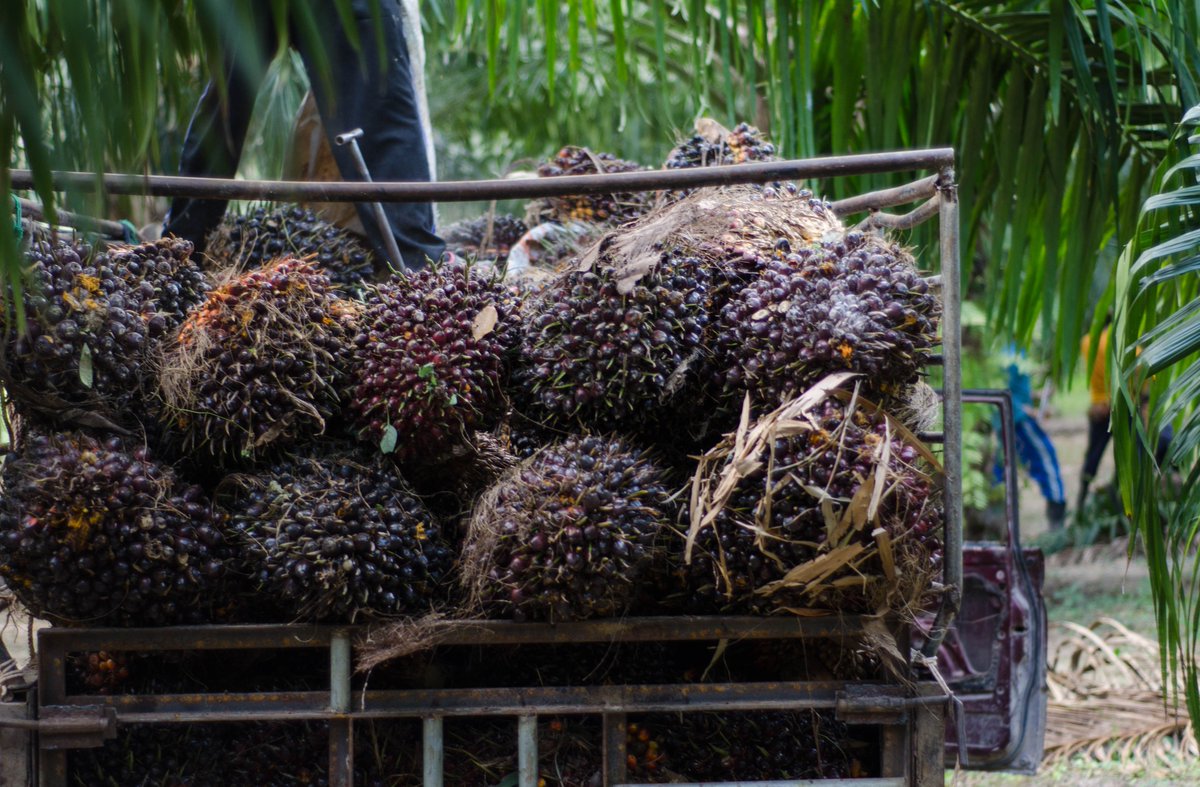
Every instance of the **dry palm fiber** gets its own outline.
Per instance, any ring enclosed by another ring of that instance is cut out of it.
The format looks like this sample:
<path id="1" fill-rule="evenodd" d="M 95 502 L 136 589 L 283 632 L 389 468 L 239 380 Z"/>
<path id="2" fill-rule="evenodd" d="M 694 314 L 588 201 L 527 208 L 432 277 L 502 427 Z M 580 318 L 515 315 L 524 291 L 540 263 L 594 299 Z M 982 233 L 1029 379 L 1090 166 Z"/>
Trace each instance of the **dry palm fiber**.
<path id="1" fill-rule="evenodd" d="M 1195 758 L 1200 752 L 1185 711 L 1171 707 L 1164 688 L 1157 644 L 1110 618 L 1102 618 L 1088 627 L 1071 622 L 1056 625 L 1056 641 L 1049 655 L 1047 681 L 1050 695 L 1047 714 L 1046 761 L 1051 762 L 1082 758 L 1098 762 L 1119 761 L 1142 772 L 1147 768 L 1167 775 L 1180 758 Z"/>
<path id="2" fill-rule="evenodd" d="M 604 194 L 552 197 L 535 200 L 528 206 L 526 224 L 534 225 L 549 221 L 559 222 L 618 223 L 635 218 L 645 213 L 653 198 L 645 193 L 613 193 Z M 619 159 L 608 153 L 595 153 L 584 147 L 568 146 L 563 148 L 552 158 L 538 166 L 537 173 L 539 177 L 550 177 L 616 173 L 638 171 L 645 168 L 636 163 Z"/>
<path id="3" fill-rule="evenodd" d="M 521 300 L 499 280 L 471 265 L 455 262 L 394 278 L 370 290 L 358 333 L 353 337 L 352 386 L 348 399 L 361 439 L 385 453 L 393 453 L 401 460 L 433 461 L 467 441 L 475 430 L 495 426 L 505 410 L 503 385 L 519 333 L 515 313 Z"/>
<path id="4" fill-rule="evenodd" d="M 5 463 L 3 504 L 0 508 L 0 575 L 29 611 L 58 623 L 105 623 L 115 625 L 160 625 L 207 622 L 222 598 L 229 554 L 222 517 L 216 513 L 201 489 L 180 483 L 168 466 L 155 461 L 146 448 L 112 437 L 103 442 L 81 433 L 29 434 Z"/>
<path id="5" fill-rule="evenodd" d="M 855 374 L 840 373 L 831 375 L 773 412 L 752 421 L 747 399 L 739 427 L 700 459 L 691 489 L 689 530 L 681 546 L 686 605 L 700 608 L 750 608 L 807 614 L 818 610 L 903 611 L 923 609 L 941 562 L 941 513 L 936 492 L 937 461 L 906 427 L 863 397 Z"/>
<path id="6" fill-rule="evenodd" d="M 249 272 L 233 269 L 221 274 L 203 305 L 192 311 L 158 358 L 158 389 L 164 425 L 177 432 L 184 448 L 229 463 L 252 459 L 325 431 L 328 421 L 338 413 L 341 393 L 347 382 L 346 365 L 359 304 L 337 297 L 328 278 L 310 262 L 282 258 Z"/>
<path id="7" fill-rule="evenodd" d="M 663 548 L 663 527 L 669 517 L 669 494 L 664 482 L 664 473 L 650 457 L 618 438 L 572 437 L 541 450 L 504 476 L 478 500 L 463 548 L 460 571 L 468 609 L 526 620 L 574 620 L 621 614 L 634 600 L 637 586 Z"/>
<path id="8" fill-rule="evenodd" d="M 555 429 L 620 427 L 664 431 L 687 425 L 698 443 L 715 410 L 709 388 L 715 322 L 725 305 L 771 261 L 786 250 L 807 247 L 842 229 L 826 204 L 799 189 L 759 190 L 736 187 L 695 195 L 603 236 L 566 273 L 525 304 L 525 334 L 516 376 L 519 406 L 532 420 Z"/>

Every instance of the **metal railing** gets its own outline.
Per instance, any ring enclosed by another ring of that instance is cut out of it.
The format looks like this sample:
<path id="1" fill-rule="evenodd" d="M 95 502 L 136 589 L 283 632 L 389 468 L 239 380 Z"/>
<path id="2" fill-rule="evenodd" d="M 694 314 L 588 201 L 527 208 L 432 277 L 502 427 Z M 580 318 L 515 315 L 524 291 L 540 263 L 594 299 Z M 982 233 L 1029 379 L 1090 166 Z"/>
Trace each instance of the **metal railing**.
<path id="1" fill-rule="evenodd" d="M 537 784 L 536 721 L 538 713 L 599 714 L 603 721 L 604 780 L 607 787 L 625 786 L 625 717 L 630 712 L 830 708 L 844 718 L 881 725 L 881 777 L 838 782 L 857 785 L 940 784 L 945 695 L 933 684 L 901 685 L 810 681 L 760 683 L 412 690 L 351 692 L 352 630 L 293 625 L 188 627 L 161 629 L 47 629 L 39 633 L 40 665 L 37 730 L 40 742 L 40 784 L 50 787 L 66 784 L 66 749 L 97 745 L 115 734 L 117 724 L 316 719 L 329 722 L 331 785 L 352 785 L 354 723 L 364 719 L 415 717 L 423 720 L 423 774 L 426 787 L 442 785 L 442 719 L 454 715 L 516 716 L 520 787 Z M 471 201 L 673 189 L 882 173 L 934 171 L 910 183 L 832 203 L 839 216 L 870 212 L 863 225 L 906 229 L 938 216 L 942 327 L 943 404 L 942 432 L 925 436 L 943 446 L 945 526 L 943 596 L 923 653 L 933 655 L 958 611 L 962 584 L 962 461 L 959 219 L 953 149 L 945 148 L 748 164 L 728 167 L 530 179 L 431 183 L 320 183 L 54 172 L 55 189 L 200 198 L 378 202 Z M 101 649 L 139 651 L 300 647 L 329 648 L 328 691 L 174 695 L 68 696 L 64 674 L 68 652 Z M 863 630 L 858 618 L 677 618 L 613 619 L 554 625 L 489 621 L 447 621 L 438 644 L 496 645 L 522 643 L 844 637 Z M 12 171 L 13 188 L 33 187 L 29 171 Z M 882 209 L 924 200 L 908 214 L 890 215 Z M 792 780 L 759 784 L 792 785 L 809 783 Z"/>

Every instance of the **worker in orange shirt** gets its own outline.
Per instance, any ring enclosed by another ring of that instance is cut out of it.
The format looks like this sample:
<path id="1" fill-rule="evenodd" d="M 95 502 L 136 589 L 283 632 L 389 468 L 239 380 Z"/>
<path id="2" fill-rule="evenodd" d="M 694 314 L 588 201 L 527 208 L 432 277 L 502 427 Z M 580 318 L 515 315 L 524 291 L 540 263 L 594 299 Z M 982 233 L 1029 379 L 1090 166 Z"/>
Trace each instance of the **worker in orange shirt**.
<path id="1" fill-rule="evenodd" d="M 1107 323 L 1098 338 L 1096 355 L 1089 382 L 1088 437 L 1081 477 L 1081 485 L 1076 510 L 1082 510 L 1090 484 L 1095 477 L 1111 436 L 1110 425 L 1111 404 L 1108 383 L 1108 357 L 1107 350 L 1109 327 Z M 1084 336 L 1082 344 L 1082 354 L 1085 359 L 1089 358 L 1090 336 Z"/>

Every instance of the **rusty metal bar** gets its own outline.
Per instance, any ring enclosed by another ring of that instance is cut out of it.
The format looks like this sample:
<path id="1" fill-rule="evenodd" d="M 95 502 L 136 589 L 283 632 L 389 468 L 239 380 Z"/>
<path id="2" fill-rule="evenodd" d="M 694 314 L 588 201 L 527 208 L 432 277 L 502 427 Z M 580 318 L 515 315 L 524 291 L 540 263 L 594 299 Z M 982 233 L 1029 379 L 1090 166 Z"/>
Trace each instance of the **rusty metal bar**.
<path id="1" fill-rule="evenodd" d="M 538 758 L 537 717 L 533 715 L 520 715 L 518 719 L 518 787 L 538 787 Z"/>
<path id="2" fill-rule="evenodd" d="M 128 651 L 182 650 L 187 651 L 229 649 L 324 648 L 330 645 L 335 629 L 331 627 L 279 625 L 190 626 L 155 628 L 104 628 L 88 629 L 44 628 L 38 632 L 39 653 L 51 651 L 59 658 L 70 652 L 105 649 Z"/>
<path id="3" fill-rule="evenodd" d="M 55 213 L 55 219 L 59 224 L 77 228 L 86 231 L 94 231 L 109 237 L 122 240 L 126 237 L 126 227 L 119 222 L 97 218 L 73 212 L 63 209 L 57 209 Z M 23 213 L 28 217 L 45 221 L 46 217 L 44 206 L 31 200 L 19 198 Z"/>
<path id="4" fill-rule="evenodd" d="M 861 229 L 874 228 L 883 228 L 897 230 L 911 229 L 923 223 L 939 213 L 940 198 L 936 195 L 908 213 L 898 215 L 880 212 L 873 212 L 856 226 Z"/>
<path id="5" fill-rule="evenodd" d="M 625 781 L 627 774 L 627 758 L 626 746 L 627 716 L 622 713 L 609 713 L 602 716 L 603 736 L 603 783 L 605 787 L 611 787 Z"/>
<path id="6" fill-rule="evenodd" d="M 906 171 L 938 169 L 953 165 L 953 148 L 936 148 L 923 150 L 897 151 L 770 162 L 758 162 L 732 166 L 527 179 L 444 182 L 315 182 L 236 180 L 157 175 L 97 174 L 84 172 L 51 172 L 52 188 L 61 191 L 94 191 L 98 184 L 108 193 L 232 200 L 236 199 L 283 200 L 310 202 L 450 202 L 519 199 L 603 193 L 650 191 Z M 31 170 L 17 169 L 11 171 L 12 189 L 34 188 Z"/>
<path id="7" fill-rule="evenodd" d="M 939 175 L 933 175 L 914 182 L 896 187 L 854 196 L 833 202 L 832 207 L 835 213 L 841 216 L 867 211 L 873 211 L 905 204 L 929 198 L 937 194 L 937 183 Z"/>
<path id="8" fill-rule="evenodd" d="M 352 666 L 350 633 L 342 628 L 333 633 L 330 645 L 330 676 L 329 709 L 333 715 L 329 723 L 329 775 L 331 787 L 353 787 L 353 718 L 348 715 L 351 708 L 351 686 Z"/>
<path id="9" fill-rule="evenodd" d="M 942 343 L 944 360 L 943 373 L 943 416 L 944 519 L 943 538 L 944 548 L 943 583 L 946 589 L 929 635 L 922 649 L 923 656 L 933 657 L 957 615 L 961 602 L 963 575 L 962 550 L 962 394 L 961 359 L 961 300 L 958 198 L 953 169 L 949 164 L 939 174 L 938 184 L 940 207 L 939 233 L 943 288 Z"/>

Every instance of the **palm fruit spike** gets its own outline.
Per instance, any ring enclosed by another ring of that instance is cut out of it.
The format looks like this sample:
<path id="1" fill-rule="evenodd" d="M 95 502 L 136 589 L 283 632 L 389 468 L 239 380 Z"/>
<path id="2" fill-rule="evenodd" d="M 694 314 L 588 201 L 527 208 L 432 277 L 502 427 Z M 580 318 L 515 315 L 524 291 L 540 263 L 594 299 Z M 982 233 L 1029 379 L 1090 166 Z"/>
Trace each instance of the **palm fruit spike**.
<path id="1" fill-rule="evenodd" d="M 658 553 L 661 528 L 668 516 L 669 502 L 662 471 L 652 461 L 617 438 L 573 437 L 538 452 L 485 493 L 476 508 L 464 548 L 463 580 L 475 604 L 518 619 L 568 620 L 620 614 L 635 596 L 635 584 Z"/>
<path id="2" fill-rule="evenodd" d="M 567 428 L 574 424 L 602 429 L 654 422 L 656 414 L 673 409 L 682 400 L 695 398 L 686 383 L 694 381 L 702 361 L 702 348 L 708 317 L 706 306 L 712 284 L 711 272 L 695 257 L 665 256 L 657 267 L 625 290 L 619 272 L 608 266 L 568 273 L 552 284 L 533 302 L 516 378 L 530 419 L 550 427 Z"/>
<path id="3" fill-rule="evenodd" d="M 470 220 L 462 220 L 447 227 L 441 233 L 448 249 L 459 256 L 469 259 L 492 260 L 502 266 L 507 259 L 510 250 L 529 229 L 522 220 L 507 214 L 501 215 L 486 215 Z"/>
<path id="4" fill-rule="evenodd" d="M 701 493 L 691 514 L 691 553 L 685 545 L 685 574 L 694 607 L 714 606 L 728 609 L 829 606 L 844 610 L 874 611 L 884 606 L 896 609 L 921 602 L 931 576 L 941 569 L 942 553 L 939 530 L 942 516 L 928 468 L 928 455 L 904 427 L 853 391 L 834 389 L 852 375 L 832 375 L 800 397 L 750 424 L 743 440 L 732 434 L 702 458 L 696 474 Z M 829 566 L 810 581 L 791 581 L 788 573 L 820 557 Z M 848 576 L 858 580 L 838 583 Z"/>
<path id="5" fill-rule="evenodd" d="M 151 319 L 154 299 L 146 297 L 139 282 L 128 280 L 106 254 L 94 254 L 90 246 L 35 241 L 26 256 L 30 280 L 23 293 L 27 331 L 19 333 L 15 321 L 7 323 L 4 374 L 9 392 L 22 410 L 28 409 L 53 416 L 77 406 L 100 417 L 119 420 L 136 397 L 144 370 L 145 352 L 148 340 L 164 333 L 167 327 L 165 320 Z M 4 309 L 4 315 L 13 315 L 13 309 Z"/>
<path id="6" fill-rule="evenodd" d="M 190 313 L 160 357 L 158 384 L 166 425 L 181 432 L 185 446 L 222 460 L 248 459 L 324 431 L 327 421 L 337 413 L 357 304 L 336 297 L 327 277 L 310 262 L 284 258 L 245 273 L 231 273 L 210 292 L 204 304 Z"/>
<path id="7" fill-rule="evenodd" d="M 243 552 L 246 571 L 291 620 L 351 622 L 363 615 L 387 615 L 416 612 L 427 607 L 453 559 L 437 523 L 391 467 L 351 453 L 341 452 L 307 458 L 293 458 L 278 464 L 262 475 L 237 477 L 226 506 Z"/>
<path id="8" fill-rule="evenodd" d="M 916 268 L 911 256 L 894 243 L 853 231 L 819 249 L 802 248 L 772 262 L 757 281 L 747 287 L 723 309 L 717 333 L 718 381 L 736 401 L 749 389 L 762 409 L 776 407 L 831 371 L 848 370 L 865 373 L 876 392 L 894 394 L 917 379 L 936 340 L 940 302 Z"/>
<path id="9" fill-rule="evenodd" d="M 243 269 L 258 267 L 272 260 L 285 257 L 311 258 L 336 286 L 356 290 L 373 277 L 374 261 L 372 253 L 352 234 L 319 219 L 312 211 L 293 205 L 273 207 L 261 206 L 246 214 L 228 214 L 207 240 L 206 255 L 219 263 L 216 267 L 236 266 Z"/>
<path id="10" fill-rule="evenodd" d="M 696 129 L 693 135 L 680 143 L 671 151 L 663 167 L 669 169 L 732 165 L 753 161 L 772 161 L 776 159 L 776 149 L 758 129 L 744 122 L 738 124 L 731 132 L 709 118 L 701 118 L 696 123 Z"/>
<path id="11" fill-rule="evenodd" d="M 644 193 L 612 193 L 604 194 L 545 198 L 532 203 L 528 223 L 535 224 L 545 221 L 599 223 L 621 223 L 640 216 L 648 210 L 651 204 L 651 196 Z M 568 175 L 606 174 L 639 171 L 645 168 L 634 162 L 622 160 L 608 153 L 595 153 L 584 147 L 568 146 L 563 148 L 550 160 L 539 165 L 537 171 L 539 177 L 554 177 Z"/>
<path id="12" fill-rule="evenodd" d="M 858 775 L 860 767 L 848 753 L 849 728 L 827 711 L 803 710 L 799 711 L 767 711 L 732 713 L 691 713 L 647 716 L 630 724 L 653 732 L 652 740 L 660 740 L 664 753 L 658 771 L 666 770 L 697 782 L 727 783 L 785 779 L 838 779 Z"/>
<path id="13" fill-rule="evenodd" d="M 58 621 L 122 625 L 159 625 L 206 621 L 211 607 L 217 602 L 227 554 L 221 521 L 200 489 L 179 484 L 168 468 L 152 460 L 145 448 L 128 449 L 118 437 L 102 443 L 83 434 L 69 433 L 54 436 L 28 435 L 26 444 L 5 462 L 3 503 L 0 509 L 0 577 L 34 614 Z"/>
<path id="14" fill-rule="evenodd" d="M 461 263 L 451 263 L 435 269 L 423 269 L 371 289 L 359 333 L 353 338 L 352 389 L 349 399 L 362 439 L 404 460 L 437 453 L 456 442 L 466 441 L 473 430 L 492 426 L 504 410 L 502 387 L 510 354 L 517 340 L 513 303 L 502 284 Z"/>

